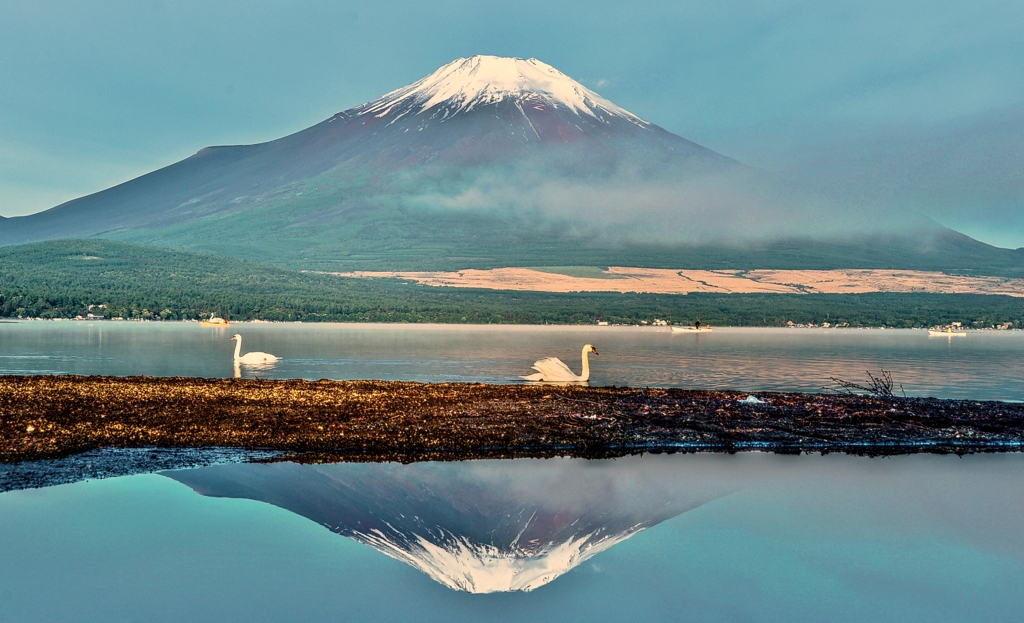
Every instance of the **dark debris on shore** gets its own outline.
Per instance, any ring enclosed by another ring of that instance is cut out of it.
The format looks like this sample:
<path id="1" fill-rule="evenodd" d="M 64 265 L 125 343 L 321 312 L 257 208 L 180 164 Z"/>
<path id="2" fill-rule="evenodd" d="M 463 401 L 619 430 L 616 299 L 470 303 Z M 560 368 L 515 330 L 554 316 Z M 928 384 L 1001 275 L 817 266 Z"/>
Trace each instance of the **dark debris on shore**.
<path id="1" fill-rule="evenodd" d="M 401 461 L 563 456 L 602 458 L 639 452 L 706 451 L 841 452 L 878 455 L 924 452 L 979 452 L 1020 451 L 1024 446 L 1024 405 L 1011 403 L 825 394 L 759 393 L 766 404 L 743 404 L 744 392 L 535 385 L 437 384 L 373 381 L 327 381 L 63 376 L 0 376 L 0 462 L 10 463 L 64 457 L 101 448 L 240 448 L 282 451 L 275 456 L 307 461 Z"/>

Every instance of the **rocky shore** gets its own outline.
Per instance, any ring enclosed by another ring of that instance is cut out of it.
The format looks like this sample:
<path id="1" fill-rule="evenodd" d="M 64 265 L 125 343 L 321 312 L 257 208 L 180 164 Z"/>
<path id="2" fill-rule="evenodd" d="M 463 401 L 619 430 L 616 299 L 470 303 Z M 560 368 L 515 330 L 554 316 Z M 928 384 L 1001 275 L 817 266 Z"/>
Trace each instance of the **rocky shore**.
<path id="1" fill-rule="evenodd" d="M 758 393 L 761 404 L 742 402 L 748 396 L 737 392 L 535 385 L 431 384 L 372 381 L 326 381 L 74 376 L 0 376 L 0 462 L 9 464 L 58 458 L 106 448 L 227 448 L 272 451 L 268 456 L 302 460 L 406 461 L 567 455 L 599 458 L 646 451 L 708 451 L 841 452 L 878 455 L 923 452 L 999 452 L 1024 450 L 1024 404 L 823 394 Z"/>

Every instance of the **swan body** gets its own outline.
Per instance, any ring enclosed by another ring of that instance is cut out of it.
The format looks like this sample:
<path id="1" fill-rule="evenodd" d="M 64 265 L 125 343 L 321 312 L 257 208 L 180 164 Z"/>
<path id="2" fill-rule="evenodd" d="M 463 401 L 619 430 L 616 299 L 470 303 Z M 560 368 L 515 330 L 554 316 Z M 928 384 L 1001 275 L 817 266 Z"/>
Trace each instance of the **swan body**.
<path id="1" fill-rule="evenodd" d="M 250 352 L 243 355 L 240 355 L 242 338 L 241 334 L 236 334 L 230 339 L 237 342 L 234 353 L 234 362 L 237 364 L 255 364 L 277 362 L 281 358 L 272 354 L 256 351 Z"/>
<path id="2" fill-rule="evenodd" d="M 520 377 L 525 380 L 532 381 L 561 382 L 584 382 L 589 380 L 590 372 L 588 357 L 589 353 L 600 355 L 592 344 L 586 344 L 582 350 L 582 373 L 577 375 L 560 359 L 552 357 L 536 361 L 532 367 L 537 373 Z"/>

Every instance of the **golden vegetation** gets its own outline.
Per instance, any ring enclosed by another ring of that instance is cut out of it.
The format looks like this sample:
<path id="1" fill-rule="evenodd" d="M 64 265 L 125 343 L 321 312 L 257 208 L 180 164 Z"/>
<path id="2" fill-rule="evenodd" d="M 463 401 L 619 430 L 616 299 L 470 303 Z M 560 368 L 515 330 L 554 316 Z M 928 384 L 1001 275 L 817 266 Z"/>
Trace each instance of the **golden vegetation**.
<path id="1" fill-rule="evenodd" d="M 493 456 L 603 456 L 637 450 L 695 449 L 724 450 L 762 448 L 780 451 L 816 450 L 869 452 L 1019 450 L 1024 442 L 1024 404 L 799 394 L 762 394 L 768 405 L 741 404 L 742 393 L 663 389 L 564 387 L 537 385 L 431 384 L 372 381 L 322 381 L 128 377 L 0 376 L 0 462 L 63 456 L 99 447 L 224 447 L 271 448 L 316 456 L 368 460 L 407 460 Z"/>

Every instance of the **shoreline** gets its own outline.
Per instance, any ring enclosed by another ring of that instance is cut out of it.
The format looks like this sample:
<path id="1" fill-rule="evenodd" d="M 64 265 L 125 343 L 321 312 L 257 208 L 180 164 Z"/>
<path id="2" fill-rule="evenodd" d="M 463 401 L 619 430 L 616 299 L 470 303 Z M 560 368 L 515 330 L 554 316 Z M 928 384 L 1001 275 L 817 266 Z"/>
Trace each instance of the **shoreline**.
<path id="1" fill-rule="evenodd" d="M 742 403 L 748 393 L 675 389 L 450 383 L 432 384 L 385 381 L 325 381 L 83 376 L 0 376 L 0 464 L 63 458 L 106 448 L 225 449 L 270 453 L 262 460 L 355 461 L 402 461 L 565 456 L 603 458 L 643 452 L 838 452 L 873 455 L 920 453 L 1018 452 L 1024 450 L 1024 403 L 916 398 L 883 398 L 849 395 L 761 392 L 756 394 L 765 404 Z"/>
<path id="2" fill-rule="evenodd" d="M 592 323 L 558 324 L 552 323 L 409 322 L 405 321 L 383 322 L 344 321 L 258 320 L 234 320 L 223 326 L 201 326 L 202 329 L 225 331 L 233 326 L 260 327 L 299 325 L 316 327 L 383 328 L 414 330 L 530 330 L 571 331 L 639 329 L 673 335 L 672 327 L 692 327 L 688 324 L 612 323 L 608 324 Z M 717 323 L 709 326 L 715 331 L 745 332 L 754 331 L 799 331 L 838 332 L 893 331 L 920 333 L 935 329 L 945 329 L 948 325 L 901 327 L 889 325 L 866 325 L 850 326 L 795 323 L 791 325 L 734 325 Z M 177 326 L 186 325 L 200 327 L 199 320 L 94 319 L 25 317 L 0 319 L 0 324 L 20 324 L 55 323 L 84 326 L 104 325 L 121 326 L 149 325 L 158 326 Z M 1024 332 L 1024 327 L 962 327 L 969 335 L 1014 335 Z"/>

